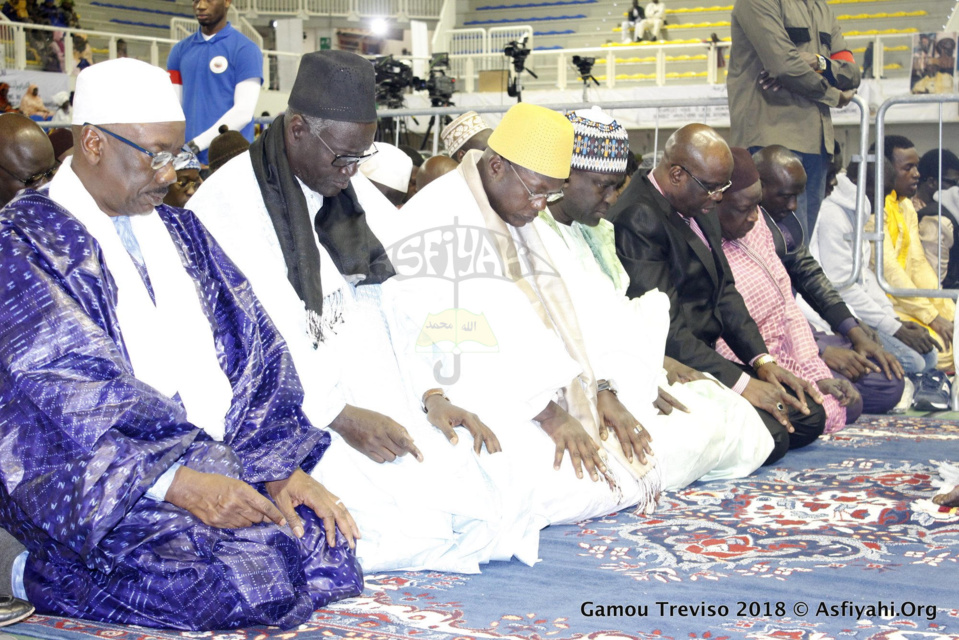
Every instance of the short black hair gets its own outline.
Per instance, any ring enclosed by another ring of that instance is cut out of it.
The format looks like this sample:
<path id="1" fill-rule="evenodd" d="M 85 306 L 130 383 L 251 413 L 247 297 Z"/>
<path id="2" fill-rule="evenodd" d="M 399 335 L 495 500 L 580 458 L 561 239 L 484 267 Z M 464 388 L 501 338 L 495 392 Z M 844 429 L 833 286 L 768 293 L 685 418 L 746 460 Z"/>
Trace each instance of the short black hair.
<path id="1" fill-rule="evenodd" d="M 930 178 L 939 179 L 939 157 L 940 149 L 933 149 L 924 153 L 919 162 L 918 167 L 920 175 L 920 180 L 924 181 Z M 941 169 L 943 174 L 950 170 L 959 171 L 959 157 L 948 149 L 941 149 L 942 163 Z"/>
<path id="2" fill-rule="evenodd" d="M 915 147 L 914 143 L 906 137 L 898 135 L 889 135 L 884 138 L 884 156 L 891 161 L 893 161 L 893 154 L 895 149 L 911 149 Z"/>

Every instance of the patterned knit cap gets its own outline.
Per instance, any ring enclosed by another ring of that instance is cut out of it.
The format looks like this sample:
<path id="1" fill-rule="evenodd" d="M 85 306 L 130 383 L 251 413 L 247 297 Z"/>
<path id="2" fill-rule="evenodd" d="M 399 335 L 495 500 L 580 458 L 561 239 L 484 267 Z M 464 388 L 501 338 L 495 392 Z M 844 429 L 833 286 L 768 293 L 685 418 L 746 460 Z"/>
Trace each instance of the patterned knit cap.
<path id="1" fill-rule="evenodd" d="M 569 112 L 565 115 L 573 125 L 575 134 L 572 162 L 572 168 L 601 173 L 625 173 L 627 166 L 627 159 L 630 152 L 627 132 L 621 125 L 598 107 Z"/>
<path id="2" fill-rule="evenodd" d="M 449 155 L 451 156 L 457 152 L 463 145 L 475 135 L 482 131 L 490 128 L 478 113 L 474 111 L 469 111 L 460 115 L 446 126 L 441 133 L 441 137 Z"/>

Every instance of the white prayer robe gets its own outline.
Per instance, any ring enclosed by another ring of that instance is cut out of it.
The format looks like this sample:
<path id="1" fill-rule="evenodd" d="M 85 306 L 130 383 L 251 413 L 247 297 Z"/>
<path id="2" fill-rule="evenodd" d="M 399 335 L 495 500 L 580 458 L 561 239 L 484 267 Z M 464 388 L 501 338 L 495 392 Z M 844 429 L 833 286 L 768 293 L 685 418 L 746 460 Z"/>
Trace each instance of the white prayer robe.
<path id="1" fill-rule="evenodd" d="M 547 248 L 551 261 L 563 278 L 573 301 L 596 377 L 615 380 L 621 401 L 652 435 L 652 448 L 664 471 L 664 489 L 679 490 L 694 481 L 744 477 L 759 468 L 773 450 L 773 440 L 756 411 L 744 398 L 713 380 L 704 380 L 670 386 L 662 366 L 669 323 L 669 299 L 660 291 L 652 291 L 639 298 L 629 299 L 615 290 L 612 280 L 603 272 L 578 227 L 558 224 L 547 211 L 532 224 Z M 659 415 L 652 403 L 657 397 L 658 387 L 662 387 L 690 409 L 690 414 L 674 409 L 670 415 Z"/>
<path id="2" fill-rule="evenodd" d="M 422 464 L 409 454 L 390 463 L 378 464 L 354 449 L 334 432 L 332 446 L 312 474 L 342 501 L 356 521 L 362 537 L 355 550 L 365 571 L 427 569 L 476 574 L 481 563 L 514 555 L 529 563 L 536 560 L 539 526 L 529 525 L 528 518 L 502 506 L 502 496 L 472 449 L 473 439 L 465 429 L 458 429 L 459 443 L 455 447 L 426 420 L 418 405 L 420 395 L 405 395 L 410 387 L 402 381 L 380 306 L 382 285 L 353 286 L 340 274 L 325 248 L 316 240 L 321 259 L 324 341 L 316 350 L 307 336 L 305 307 L 288 281 L 286 264 L 247 152 L 230 161 L 206 181 L 190 201 L 190 206 L 248 278 L 256 294 L 288 344 L 306 393 L 305 411 L 317 427 L 328 425 L 347 403 L 388 415 L 406 428 L 425 457 Z M 390 219 L 397 211 L 360 173 L 351 180 L 370 219 Z M 302 186 L 311 211 L 318 210 L 323 197 Z"/>
<path id="3" fill-rule="evenodd" d="M 512 491 L 534 491 L 531 509 L 545 523 L 573 522 L 639 504 L 640 508 L 651 507 L 660 481 L 657 467 L 640 479 L 611 455 L 606 462 L 618 488 L 614 491 L 605 480 L 577 479 L 567 452 L 559 470 L 554 469 L 555 444 L 534 419 L 554 398 L 562 402 L 563 389 L 578 382 L 581 367 L 568 353 L 562 339 L 542 321 L 525 293 L 507 276 L 466 177 L 480 155 L 470 153 L 456 171 L 446 174 L 418 193 L 399 213 L 401 223 L 381 232 L 398 275 L 384 284 L 384 295 L 388 297 L 394 348 L 408 379 L 418 391 L 442 385 L 453 402 L 474 411 L 498 435 L 512 476 Z M 522 245 L 519 230 L 509 227 L 518 246 Z"/>

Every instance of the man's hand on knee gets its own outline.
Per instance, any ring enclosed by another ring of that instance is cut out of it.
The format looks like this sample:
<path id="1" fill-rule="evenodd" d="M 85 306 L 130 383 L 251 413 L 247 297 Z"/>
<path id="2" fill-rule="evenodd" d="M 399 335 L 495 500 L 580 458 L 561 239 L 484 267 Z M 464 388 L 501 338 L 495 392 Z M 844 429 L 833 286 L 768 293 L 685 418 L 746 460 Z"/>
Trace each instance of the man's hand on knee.
<path id="1" fill-rule="evenodd" d="M 925 328 L 914 322 L 908 321 L 902 323 L 901 328 L 895 332 L 894 337 L 898 339 L 908 347 L 921 354 L 926 354 L 939 347 Z"/>
<path id="2" fill-rule="evenodd" d="M 759 368 L 756 373 L 760 379 L 771 384 L 784 393 L 786 404 L 792 405 L 806 415 L 810 413 L 806 400 L 807 395 L 811 397 L 814 402 L 821 405 L 823 401 L 822 394 L 814 384 L 796 376 L 773 362 Z M 785 386 L 789 386 L 798 397 L 794 398 L 785 392 Z"/>
<path id="3" fill-rule="evenodd" d="M 944 346 L 945 351 L 951 347 L 953 338 L 953 323 L 938 315 L 929 325 L 939 336 Z"/>
<path id="4" fill-rule="evenodd" d="M 423 457 L 407 430 L 389 417 L 373 411 L 347 405 L 329 426 L 346 440 L 348 444 L 368 457 L 378 463 L 392 461 L 410 452 L 417 460 L 422 462 Z"/>
<path id="5" fill-rule="evenodd" d="M 204 523 L 210 526 L 220 528 L 242 528 L 265 522 L 272 522 L 280 526 L 286 525 L 286 519 L 273 503 L 244 481 L 219 474 L 199 472 L 182 465 L 176 472 L 174 480 L 166 494 L 166 501 L 188 511 Z"/>
<path id="6" fill-rule="evenodd" d="M 794 406 L 798 409 L 802 408 L 797 399 L 793 397 L 782 388 L 752 377 L 741 395 L 755 407 L 769 413 L 786 428 L 789 433 L 794 433 L 794 428 L 788 419 L 789 406 Z"/>
<path id="7" fill-rule="evenodd" d="M 300 539 L 305 533 L 302 521 L 295 511 L 296 506 L 304 505 L 313 510 L 323 521 L 328 545 L 332 547 L 336 547 L 336 531 L 338 527 L 352 550 L 355 546 L 355 540 L 361 537 L 355 522 L 341 501 L 317 481 L 299 468 L 286 480 L 267 482 L 266 489 L 288 521 L 295 535 Z"/>

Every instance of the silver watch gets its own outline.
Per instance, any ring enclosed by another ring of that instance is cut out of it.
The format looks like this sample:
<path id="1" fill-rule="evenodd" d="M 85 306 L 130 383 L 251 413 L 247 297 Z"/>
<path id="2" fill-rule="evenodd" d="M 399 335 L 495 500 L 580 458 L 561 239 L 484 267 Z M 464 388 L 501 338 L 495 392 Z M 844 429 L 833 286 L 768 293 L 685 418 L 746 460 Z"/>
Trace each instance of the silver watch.
<path id="1" fill-rule="evenodd" d="M 597 393 L 604 391 L 611 391 L 614 395 L 618 395 L 618 388 L 616 385 L 614 380 L 610 379 L 602 379 L 597 382 Z"/>

